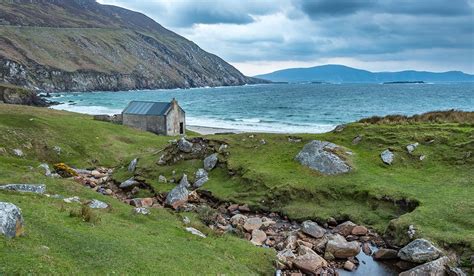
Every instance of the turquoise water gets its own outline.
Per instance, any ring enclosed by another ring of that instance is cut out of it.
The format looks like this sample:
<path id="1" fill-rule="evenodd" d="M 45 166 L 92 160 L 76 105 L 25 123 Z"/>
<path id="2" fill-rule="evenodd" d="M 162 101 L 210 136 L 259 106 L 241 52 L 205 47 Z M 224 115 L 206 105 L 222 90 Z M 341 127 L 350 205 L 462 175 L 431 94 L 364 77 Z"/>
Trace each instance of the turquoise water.
<path id="1" fill-rule="evenodd" d="M 350 122 L 373 115 L 404 114 L 409 115 L 436 110 L 458 109 L 468 111 L 474 111 L 474 83 L 461 83 L 459 84 L 393 84 L 387 85 L 375 84 L 271 84 L 250 86 L 164 90 L 154 90 L 111 92 L 61 93 L 54 94 L 54 100 L 64 103 L 53 108 L 91 114 L 109 114 L 120 113 L 130 100 L 170 101 L 174 96 L 186 112 L 187 125 L 227 128 L 249 131 L 298 132 L 316 133 L 328 131 L 338 124 Z"/>

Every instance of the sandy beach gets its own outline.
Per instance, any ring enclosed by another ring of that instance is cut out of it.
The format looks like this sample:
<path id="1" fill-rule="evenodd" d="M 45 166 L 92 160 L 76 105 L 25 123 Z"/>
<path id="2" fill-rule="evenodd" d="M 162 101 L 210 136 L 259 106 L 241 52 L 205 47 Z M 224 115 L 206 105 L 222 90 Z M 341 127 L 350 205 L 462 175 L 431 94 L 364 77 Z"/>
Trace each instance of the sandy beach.
<path id="1" fill-rule="evenodd" d="M 188 125 L 187 128 L 187 129 L 198 133 L 202 135 L 222 134 L 232 133 L 235 134 L 239 133 L 243 133 L 244 131 L 234 129 L 220 128 L 209 127 L 201 126 Z"/>

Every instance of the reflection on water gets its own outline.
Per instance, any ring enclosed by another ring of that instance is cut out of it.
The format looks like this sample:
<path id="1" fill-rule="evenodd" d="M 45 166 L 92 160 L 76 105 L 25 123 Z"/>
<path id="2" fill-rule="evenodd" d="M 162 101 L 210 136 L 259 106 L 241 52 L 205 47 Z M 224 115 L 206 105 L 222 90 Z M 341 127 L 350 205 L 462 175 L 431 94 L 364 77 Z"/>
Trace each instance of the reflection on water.
<path id="1" fill-rule="evenodd" d="M 359 261 L 359 264 L 356 270 L 350 272 L 342 269 L 338 270 L 340 276 L 345 276 L 387 276 L 398 275 L 398 271 L 393 267 L 386 264 L 382 262 L 375 261 L 372 257 L 367 255 L 362 251 L 356 256 Z M 371 250 L 375 253 L 378 248 L 371 246 Z"/>

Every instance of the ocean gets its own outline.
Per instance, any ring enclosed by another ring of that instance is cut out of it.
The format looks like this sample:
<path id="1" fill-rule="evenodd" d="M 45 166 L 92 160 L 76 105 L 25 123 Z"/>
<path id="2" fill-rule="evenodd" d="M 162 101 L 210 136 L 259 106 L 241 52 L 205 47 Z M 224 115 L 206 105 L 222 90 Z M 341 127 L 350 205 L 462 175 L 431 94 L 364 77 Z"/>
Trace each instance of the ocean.
<path id="1" fill-rule="evenodd" d="M 233 129 L 254 132 L 319 133 L 332 130 L 338 124 L 352 122 L 366 117 L 393 114 L 411 115 L 430 111 L 454 109 L 474 112 L 474 83 L 422 84 L 309 84 L 269 84 L 228 87 L 163 90 L 152 90 L 105 92 L 55 93 L 52 100 L 62 102 L 52 108 L 90 114 L 118 114 L 131 100 L 168 101 L 175 97 L 186 112 L 186 121 L 188 125 Z"/>

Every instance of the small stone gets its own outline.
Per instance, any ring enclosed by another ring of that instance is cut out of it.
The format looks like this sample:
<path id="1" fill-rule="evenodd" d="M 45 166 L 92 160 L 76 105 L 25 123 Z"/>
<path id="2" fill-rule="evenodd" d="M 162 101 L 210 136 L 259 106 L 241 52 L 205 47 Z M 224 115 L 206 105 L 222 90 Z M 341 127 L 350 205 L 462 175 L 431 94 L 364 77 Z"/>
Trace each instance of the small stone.
<path id="1" fill-rule="evenodd" d="M 77 196 L 72 196 L 74 197 L 64 198 L 63 200 L 64 202 L 69 203 L 80 203 L 80 198 Z"/>
<path id="2" fill-rule="evenodd" d="M 419 158 L 420 161 L 422 161 L 427 157 L 425 155 L 421 155 Z"/>
<path id="3" fill-rule="evenodd" d="M 4 202 L 0 202 L 0 234 L 2 234 L 8 238 L 12 238 L 20 236 L 23 232 L 23 228 L 24 222 L 23 218 L 21 214 L 21 209 L 15 205 L 11 203 Z"/>
<path id="4" fill-rule="evenodd" d="M 379 260 L 383 260 L 396 259 L 397 257 L 397 253 L 399 253 L 395 250 L 394 249 L 380 248 L 379 250 L 374 253 L 374 259 Z"/>
<path id="5" fill-rule="evenodd" d="M 135 199 L 131 199 L 130 203 L 132 206 L 139 207 L 146 207 L 148 208 L 153 206 L 154 202 L 152 198 L 133 198 Z"/>
<path id="6" fill-rule="evenodd" d="M 38 168 L 40 168 L 44 169 L 45 173 L 44 174 L 45 176 L 50 177 L 51 175 L 51 171 L 49 165 L 45 163 L 43 163 L 39 165 Z"/>
<path id="7" fill-rule="evenodd" d="M 237 227 L 239 225 L 244 225 L 247 219 L 248 219 L 245 215 L 239 214 L 237 214 L 230 218 L 230 223 L 231 221 L 232 226 Z"/>
<path id="8" fill-rule="evenodd" d="M 239 205 L 237 204 L 231 204 L 228 208 L 227 206 L 227 210 L 232 213 L 233 212 L 237 210 L 238 210 Z"/>
<path id="9" fill-rule="evenodd" d="M 105 194 L 108 195 L 112 195 L 113 193 L 114 192 L 110 189 L 105 189 Z"/>
<path id="10" fill-rule="evenodd" d="M 238 208 L 239 211 L 244 212 L 249 212 L 251 211 L 248 205 L 246 204 L 242 205 L 241 204 Z"/>
<path id="11" fill-rule="evenodd" d="M 24 157 L 24 154 L 22 150 L 20 149 L 14 149 L 12 150 L 14 155 L 18 157 Z"/>
<path id="12" fill-rule="evenodd" d="M 317 223 L 309 220 L 305 221 L 304 221 L 301 226 L 301 231 L 306 234 L 315 238 L 319 238 L 323 237 L 326 232 L 326 230 L 318 225 Z"/>
<path id="13" fill-rule="evenodd" d="M 277 253 L 277 259 L 288 267 L 292 266 L 292 262 L 296 256 L 291 249 L 285 249 Z"/>
<path id="14" fill-rule="evenodd" d="M 58 155 L 60 155 L 62 150 L 63 149 L 59 146 L 54 146 L 53 149 L 56 153 Z"/>
<path id="15" fill-rule="evenodd" d="M 362 246 L 362 250 L 367 256 L 371 256 L 372 254 L 372 249 L 370 247 L 369 243 L 365 242 L 365 244 L 364 242 Z"/>
<path id="16" fill-rule="evenodd" d="M 361 135 L 357 135 L 352 141 L 352 144 L 355 145 L 359 144 L 362 140 L 362 136 Z"/>
<path id="17" fill-rule="evenodd" d="M 218 161 L 218 158 L 217 153 L 215 153 L 210 155 L 204 159 L 204 169 L 207 171 L 211 171 L 216 165 Z"/>
<path id="18" fill-rule="evenodd" d="M 265 145 L 267 143 L 266 140 L 262 139 L 260 140 L 260 144 Z"/>
<path id="19" fill-rule="evenodd" d="M 133 178 L 133 177 L 123 182 L 119 185 L 119 188 L 124 189 L 130 189 L 134 188 L 134 187 L 139 185 L 140 183 L 137 181 Z"/>
<path id="20" fill-rule="evenodd" d="M 190 219 L 186 216 L 183 218 L 183 223 L 186 225 L 191 223 Z"/>
<path id="21" fill-rule="evenodd" d="M 46 191 L 46 185 L 44 184 L 6 184 L 8 185 L 4 185 L 0 186 L 0 190 L 8 190 L 18 192 L 27 192 L 40 194 L 44 194 Z"/>
<path id="22" fill-rule="evenodd" d="M 203 238 L 207 238 L 206 237 L 203 233 L 196 229 L 191 227 L 186 227 L 186 229 L 185 227 L 186 231 L 190 232 L 191 234 L 196 235 Z"/>
<path id="23" fill-rule="evenodd" d="M 146 208 L 142 207 L 137 207 L 133 209 L 133 213 L 135 214 L 148 215 L 150 214 L 150 210 Z"/>
<path id="24" fill-rule="evenodd" d="M 410 144 L 406 146 L 406 148 L 409 154 L 412 154 L 414 150 L 418 147 L 419 143 L 415 142 L 417 143 Z"/>
<path id="25" fill-rule="evenodd" d="M 254 229 L 252 232 L 252 236 L 251 241 L 254 245 L 258 245 L 259 246 L 263 244 L 267 238 L 267 237 L 264 231 L 258 229 Z"/>
<path id="26" fill-rule="evenodd" d="M 259 229 L 262 225 L 263 223 L 261 218 L 255 217 L 251 217 L 253 218 L 249 218 L 245 221 L 244 226 L 243 226 L 246 231 L 251 232 L 256 229 Z"/>
<path id="27" fill-rule="evenodd" d="M 383 162 L 388 165 L 391 165 L 393 161 L 394 157 L 394 156 L 393 152 L 387 149 L 382 152 L 380 156 Z"/>
<path id="28" fill-rule="evenodd" d="M 136 158 L 132 160 L 129 165 L 127 170 L 129 170 L 127 171 L 131 173 L 135 172 L 137 166 L 138 160 L 138 158 Z"/>
<path id="29" fill-rule="evenodd" d="M 356 226 L 352 229 L 351 233 L 354 235 L 361 236 L 366 235 L 368 231 L 366 227 L 362 226 Z"/>
<path id="30" fill-rule="evenodd" d="M 348 271 L 353 271 L 356 267 L 356 265 L 350 261 L 346 261 L 344 264 L 344 267 L 343 268 Z"/>
<path id="31" fill-rule="evenodd" d="M 167 178 L 165 176 L 161 175 L 158 177 L 158 182 L 161 183 L 167 183 Z"/>
<path id="32" fill-rule="evenodd" d="M 330 252 L 326 251 L 324 254 L 324 259 L 328 261 L 333 261 L 335 259 L 334 255 Z"/>
<path id="33" fill-rule="evenodd" d="M 89 202 L 88 206 L 93 209 L 104 209 L 109 207 L 107 203 L 94 199 L 90 202 Z"/>

